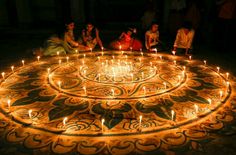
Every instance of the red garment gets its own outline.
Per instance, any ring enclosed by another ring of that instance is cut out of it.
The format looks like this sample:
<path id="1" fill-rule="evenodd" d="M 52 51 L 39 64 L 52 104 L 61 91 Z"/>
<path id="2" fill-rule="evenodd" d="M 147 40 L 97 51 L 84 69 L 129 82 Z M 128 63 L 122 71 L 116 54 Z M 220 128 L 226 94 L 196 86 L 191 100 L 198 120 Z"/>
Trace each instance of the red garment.
<path id="1" fill-rule="evenodd" d="M 127 34 L 125 32 L 124 35 L 122 39 L 116 40 L 114 41 L 110 44 L 111 48 L 118 50 L 120 50 L 120 46 L 121 48 L 121 50 L 130 50 L 131 46 L 133 50 L 140 50 L 142 48 L 142 44 L 141 41 L 137 40 L 139 39 L 130 38 L 132 37 Z"/>

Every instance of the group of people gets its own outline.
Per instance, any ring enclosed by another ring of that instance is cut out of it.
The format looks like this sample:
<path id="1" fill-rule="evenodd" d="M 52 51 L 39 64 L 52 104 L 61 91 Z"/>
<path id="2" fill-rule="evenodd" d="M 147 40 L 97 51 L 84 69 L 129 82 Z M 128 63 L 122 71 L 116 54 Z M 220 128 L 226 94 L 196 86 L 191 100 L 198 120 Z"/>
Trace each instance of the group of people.
<path id="1" fill-rule="evenodd" d="M 64 33 L 62 37 L 54 36 L 47 40 L 46 45 L 41 54 L 45 56 L 54 56 L 59 52 L 62 54 L 66 54 L 68 53 L 73 54 L 76 50 L 81 51 L 90 51 L 98 45 L 104 51 L 104 47 L 99 35 L 99 31 L 92 23 L 88 23 L 81 33 L 81 36 L 76 40 L 74 36 L 74 31 L 75 25 L 73 21 L 72 21 L 65 24 L 65 29 Z M 133 36 L 137 31 L 136 28 L 128 28 L 127 31 L 121 33 L 120 37 L 116 40 L 112 41 L 109 45 L 111 49 L 118 50 L 130 50 L 130 49 L 135 51 L 139 50 L 143 48 L 142 42 Z M 191 27 L 191 25 L 189 22 L 185 22 L 182 27 L 178 30 L 175 41 L 172 49 L 178 52 L 184 51 L 187 56 L 192 47 L 192 43 L 194 35 L 194 31 Z M 150 28 L 145 34 L 145 47 L 147 51 L 151 51 L 155 50 L 159 51 L 163 50 L 162 43 L 159 38 L 160 36 L 157 23 L 152 23 Z"/>

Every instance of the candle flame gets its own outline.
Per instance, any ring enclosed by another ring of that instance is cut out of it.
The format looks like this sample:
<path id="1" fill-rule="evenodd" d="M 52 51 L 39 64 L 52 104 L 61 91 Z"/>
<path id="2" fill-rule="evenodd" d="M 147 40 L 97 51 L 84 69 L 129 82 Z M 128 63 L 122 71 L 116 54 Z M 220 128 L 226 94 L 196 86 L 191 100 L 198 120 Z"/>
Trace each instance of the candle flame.
<path id="1" fill-rule="evenodd" d="M 172 122 L 174 119 L 175 111 L 173 110 L 171 110 L 171 116 Z"/>
<path id="2" fill-rule="evenodd" d="M 199 109 L 198 105 L 194 104 L 196 114 L 197 113 L 199 112 Z"/>
<path id="3" fill-rule="evenodd" d="M 142 122 L 142 115 L 139 116 L 139 121 Z"/>
<path id="4" fill-rule="evenodd" d="M 11 105 L 11 100 L 9 99 L 8 98 L 7 102 L 9 109 Z"/>
<path id="5" fill-rule="evenodd" d="M 5 77 L 5 72 L 2 72 L 2 76 L 4 80 Z"/>
<path id="6" fill-rule="evenodd" d="M 32 112 L 34 112 L 30 109 L 28 112 L 29 117 L 31 120 L 32 116 Z"/>
<path id="7" fill-rule="evenodd" d="M 66 116 L 63 120 L 63 125 L 65 126 L 67 122 L 68 118 Z"/>
<path id="8" fill-rule="evenodd" d="M 174 56 L 176 53 L 176 51 L 173 50 L 172 53 Z"/>
<path id="9" fill-rule="evenodd" d="M 47 68 L 48 74 L 50 73 L 50 68 Z"/>
<path id="10" fill-rule="evenodd" d="M 211 99 L 208 99 L 208 102 L 211 106 L 212 100 Z"/>

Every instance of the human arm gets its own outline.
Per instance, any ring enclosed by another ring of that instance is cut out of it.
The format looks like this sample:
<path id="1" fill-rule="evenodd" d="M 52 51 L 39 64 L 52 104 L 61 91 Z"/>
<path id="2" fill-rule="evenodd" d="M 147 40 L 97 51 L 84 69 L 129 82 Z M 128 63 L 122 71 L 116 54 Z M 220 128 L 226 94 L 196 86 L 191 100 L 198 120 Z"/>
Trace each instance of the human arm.
<path id="1" fill-rule="evenodd" d="M 119 37 L 119 40 L 121 40 L 124 36 L 125 35 L 123 31 Z"/>
<path id="2" fill-rule="evenodd" d="M 80 45 L 75 41 L 74 40 L 72 36 L 71 36 L 69 32 L 65 32 L 64 39 L 64 40 L 72 46 L 78 47 L 76 46 Z"/>
<path id="3" fill-rule="evenodd" d="M 82 39 L 84 43 L 87 42 L 88 38 L 87 39 L 85 30 L 82 30 Z"/>
<path id="4" fill-rule="evenodd" d="M 102 42 L 100 38 L 98 29 L 96 29 L 96 39 L 101 49 L 102 47 L 103 49 L 103 45 Z"/>
<path id="5" fill-rule="evenodd" d="M 147 49 L 149 50 L 150 48 L 150 42 L 151 42 L 149 34 L 146 33 L 145 36 L 145 44 Z"/>
<path id="6" fill-rule="evenodd" d="M 180 37 L 181 34 L 179 33 L 181 33 L 179 29 L 177 32 L 177 33 L 175 41 L 173 46 L 173 50 L 176 51 L 177 46 L 178 48 L 178 43 L 181 38 Z"/>
<path id="7" fill-rule="evenodd" d="M 192 45 L 193 37 L 194 39 L 195 31 L 193 30 L 192 29 L 189 33 L 189 38 L 187 44 L 187 48 L 190 49 Z"/>

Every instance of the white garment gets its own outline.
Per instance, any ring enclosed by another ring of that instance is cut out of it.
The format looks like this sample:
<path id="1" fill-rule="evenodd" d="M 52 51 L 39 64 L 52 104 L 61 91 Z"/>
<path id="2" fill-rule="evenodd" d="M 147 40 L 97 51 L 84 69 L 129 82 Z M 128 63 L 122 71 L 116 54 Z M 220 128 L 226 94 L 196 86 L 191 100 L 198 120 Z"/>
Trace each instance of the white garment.
<path id="1" fill-rule="evenodd" d="M 148 44 L 148 42 L 150 47 L 153 46 L 157 45 L 159 40 L 159 31 L 155 32 L 155 33 L 150 30 L 146 32 L 145 35 L 145 45 L 147 49 L 149 49 Z"/>
<path id="2" fill-rule="evenodd" d="M 179 48 L 189 48 L 187 49 L 191 48 L 191 46 L 195 32 L 193 29 L 191 30 L 186 34 L 185 32 L 185 28 L 182 28 L 178 30 L 174 44 L 174 47 Z"/>

